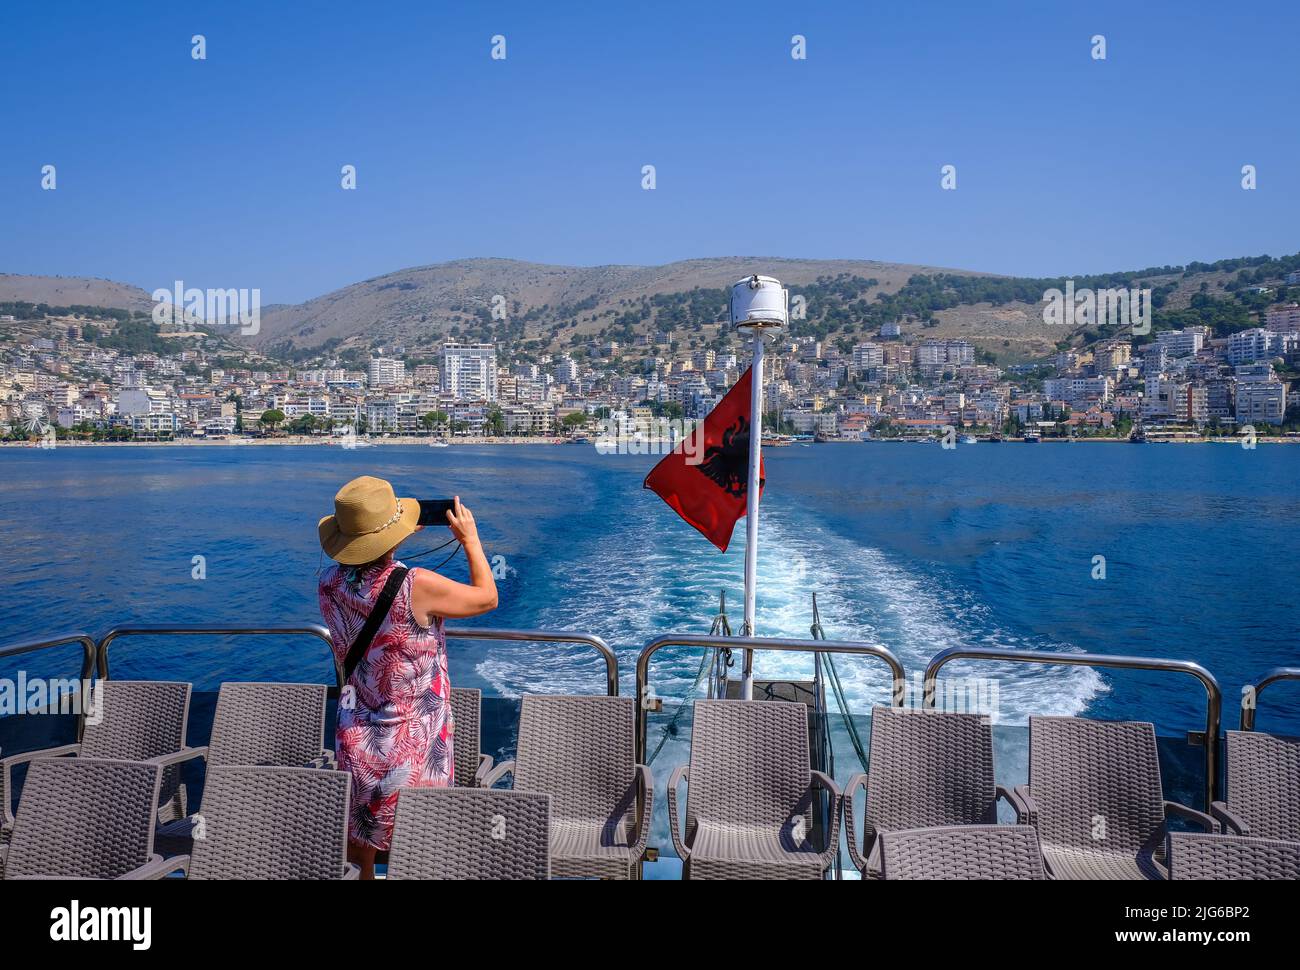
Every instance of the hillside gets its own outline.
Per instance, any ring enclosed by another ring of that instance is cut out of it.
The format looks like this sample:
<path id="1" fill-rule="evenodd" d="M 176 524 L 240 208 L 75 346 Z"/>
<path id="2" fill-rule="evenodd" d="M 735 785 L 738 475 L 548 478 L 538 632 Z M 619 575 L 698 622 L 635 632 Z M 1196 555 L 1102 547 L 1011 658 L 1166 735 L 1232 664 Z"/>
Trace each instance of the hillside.
<path id="1" fill-rule="evenodd" d="M 580 352 L 593 340 L 635 344 L 638 338 L 669 332 L 676 350 L 725 345 L 731 336 L 724 324 L 728 286 L 753 271 L 778 276 L 806 306 L 806 317 L 792 322 L 791 333 L 831 341 L 844 349 L 875 334 L 882 323 L 898 321 L 911 336 L 970 339 L 988 358 L 1006 364 L 1042 358 L 1060 347 L 1105 337 L 1104 328 L 1047 325 L 1042 316 L 1044 290 L 1065 285 L 1065 278 L 1030 279 L 884 262 L 737 257 L 689 260 L 660 266 L 569 267 L 481 257 L 406 269 L 354 284 L 300 304 L 263 307 L 260 333 L 240 340 L 249 348 L 288 364 L 330 357 L 358 364 L 374 350 L 401 351 L 408 360 L 434 360 L 447 339 L 494 341 L 508 354 L 526 357 L 563 350 Z M 1283 275 L 1300 267 L 1300 255 L 1275 259 L 1263 256 L 1073 278 L 1077 287 L 1144 287 L 1153 289 L 1157 329 L 1206 323 L 1219 335 L 1255 324 L 1257 310 L 1277 299 L 1300 297 L 1300 287 L 1282 287 Z M 11 302 L 149 310 L 146 291 L 107 280 L 0 275 L 0 304 Z M 1250 292 L 1257 284 L 1269 284 L 1269 294 Z"/>
<path id="2" fill-rule="evenodd" d="M 138 287 L 98 278 L 18 275 L 0 273 L 0 303 L 19 302 L 57 306 L 90 306 L 129 310 L 150 311 L 153 304 L 149 293 Z"/>
<path id="3" fill-rule="evenodd" d="M 777 276 L 806 301 L 807 318 L 792 322 L 791 333 L 832 341 L 844 349 L 875 334 L 883 322 L 901 321 L 905 332 L 939 339 L 963 337 L 1003 364 L 1042 358 L 1062 346 L 1099 339 L 1102 329 L 1054 326 L 1043 322 L 1043 291 L 1065 285 L 1065 278 L 1030 279 L 875 261 L 801 260 L 750 257 L 698 259 L 659 266 L 564 267 L 497 259 L 471 259 L 407 269 L 350 286 L 305 303 L 265 310 L 256 345 L 275 356 L 293 361 L 328 354 L 354 360 L 373 349 L 401 347 L 408 359 L 434 359 L 445 339 L 491 340 L 510 352 L 526 356 L 582 347 L 592 340 L 614 340 L 625 346 L 660 332 L 671 332 L 677 349 L 724 345 L 730 336 L 723 322 L 729 285 L 755 271 Z M 1254 324 L 1253 311 L 1286 293 L 1276 288 L 1285 273 L 1300 267 L 1300 257 L 1274 259 L 1264 256 L 1073 278 L 1078 287 L 1140 287 L 1153 289 L 1157 329 L 1205 323 L 1224 333 Z M 1247 285 L 1267 281 L 1275 287 L 1270 295 L 1249 295 Z"/>
<path id="4" fill-rule="evenodd" d="M 447 336 L 495 340 L 502 343 L 532 342 L 538 351 L 572 343 L 575 335 L 587 340 L 610 328 L 627 329 L 620 317 L 648 304 L 649 312 L 637 313 L 632 331 L 647 334 L 659 329 L 695 328 L 714 321 L 725 302 L 725 288 L 753 271 L 775 275 L 793 287 L 829 277 L 856 277 L 875 282 L 865 293 L 894 292 L 916 273 L 943 272 L 932 268 L 879 262 L 756 258 L 699 259 L 658 266 L 567 267 L 485 257 L 406 269 L 353 285 L 296 306 L 281 306 L 264 312 L 258 344 L 282 350 L 349 346 L 359 338 L 373 346 L 400 344 L 410 353 L 433 352 Z M 690 304 L 689 294 L 698 289 L 710 291 L 707 312 L 697 305 L 686 314 L 671 314 L 663 302 Z M 493 316 L 493 298 L 502 296 L 505 320 Z"/>

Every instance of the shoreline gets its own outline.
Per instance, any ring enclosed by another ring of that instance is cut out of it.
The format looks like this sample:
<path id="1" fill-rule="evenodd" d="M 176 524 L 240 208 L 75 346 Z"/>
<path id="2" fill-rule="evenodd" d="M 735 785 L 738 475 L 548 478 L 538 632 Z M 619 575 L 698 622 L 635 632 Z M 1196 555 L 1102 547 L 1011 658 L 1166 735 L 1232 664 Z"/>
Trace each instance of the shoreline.
<path id="1" fill-rule="evenodd" d="M 237 438 L 221 439 L 181 438 L 163 441 L 89 441 L 69 439 L 59 439 L 54 447 L 219 447 L 275 446 L 294 447 L 337 447 L 350 450 L 340 438 L 317 438 L 306 436 L 291 436 L 283 438 Z M 459 438 L 447 444 L 448 448 L 460 445 L 559 445 L 568 444 L 568 440 L 541 437 L 527 438 L 499 437 Z M 351 447 L 362 448 L 392 445 L 434 447 L 430 438 L 411 436 L 394 436 L 389 438 L 369 439 L 358 439 Z M 42 442 L 35 440 L 22 441 L 0 441 L 0 448 L 42 448 Z"/>
<path id="2" fill-rule="evenodd" d="M 285 447 L 335 447 L 347 450 L 395 445 L 402 446 L 434 447 L 428 437 L 408 436 L 359 440 L 350 448 L 337 438 L 324 439 L 307 436 L 291 436 L 282 438 L 239 438 L 221 439 L 183 438 L 165 441 L 92 441 L 59 439 L 53 448 L 150 447 L 250 447 L 270 446 Z M 469 446 L 505 446 L 593 444 L 592 440 L 576 442 L 561 438 L 535 437 L 467 437 L 448 442 L 446 447 Z M 1036 442 L 1026 442 L 1019 438 L 1007 438 L 996 444 L 1131 444 L 1127 438 L 1044 438 Z M 1173 444 L 1178 445 L 1219 444 L 1241 445 L 1243 439 L 1234 437 L 1191 439 L 1159 439 L 1142 442 L 1149 445 Z M 899 439 L 875 438 L 866 441 L 836 440 L 814 443 L 818 445 L 850 445 L 895 443 L 910 444 L 936 444 L 940 439 L 903 441 Z M 0 441 L 0 449 L 48 449 L 38 440 Z M 1279 444 L 1300 444 L 1300 439 L 1277 436 L 1259 436 L 1256 443 Z M 765 451 L 786 446 L 766 444 Z M 980 440 L 977 444 L 995 444 Z"/>

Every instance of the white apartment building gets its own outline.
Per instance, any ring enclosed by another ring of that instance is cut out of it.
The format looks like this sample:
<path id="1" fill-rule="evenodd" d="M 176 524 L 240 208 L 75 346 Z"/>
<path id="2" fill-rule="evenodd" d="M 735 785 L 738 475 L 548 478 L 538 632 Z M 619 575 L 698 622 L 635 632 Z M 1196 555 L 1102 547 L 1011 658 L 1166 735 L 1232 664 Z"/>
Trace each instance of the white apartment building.
<path id="1" fill-rule="evenodd" d="M 883 348 L 873 343 L 862 343 L 854 346 L 852 356 L 852 364 L 855 371 L 863 372 L 884 365 L 884 353 Z"/>
<path id="2" fill-rule="evenodd" d="M 1199 352 L 1203 347 L 1206 335 L 1206 328 L 1194 327 L 1179 331 L 1161 331 L 1156 336 L 1157 343 L 1166 349 L 1170 357 L 1178 358 L 1192 356 Z"/>
<path id="3" fill-rule="evenodd" d="M 1142 416 L 1147 419 L 1166 418 L 1170 416 L 1172 412 L 1171 394 L 1173 393 L 1173 385 L 1157 373 L 1146 374 L 1144 395 L 1142 403 Z"/>
<path id="4" fill-rule="evenodd" d="M 1290 334 L 1285 334 L 1262 328 L 1254 328 L 1230 335 L 1228 339 L 1227 357 L 1230 364 L 1236 365 L 1258 361 L 1286 354 L 1289 345 L 1293 345 L 1296 339 Z"/>
<path id="5" fill-rule="evenodd" d="M 117 399 L 117 412 L 125 416 L 171 413 L 171 405 L 164 391 L 141 387 L 128 387 L 119 391 Z"/>
<path id="6" fill-rule="evenodd" d="M 1274 370 L 1271 362 L 1263 361 L 1254 363 L 1237 365 L 1234 369 L 1234 377 L 1238 383 L 1270 381 L 1274 379 Z"/>
<path id="7" fill-rule="evenodd" d="M 330 398 L 326 397 L 303 397 L 286 400 L 282 408 L 287 417 L 295 417 L 307 414 L 319 418 L 328 418 L 331 414 Z"/>
<path id="8" fill-rule="evenodd" d="M 356 401 L 336 402 L 332 403 L 330 416 L 333 424 L 339 426 L 346 424 L 355 426 L 359 416 L 359 407 Z"/>
<path id="9" fill-rule="evenodd" d="M 1113 383 L 1108 376 L 1087 378 L 1052 378 L 1044 381 L 1044 394 L 1048 399 L 1064 401 L 1073 408 L 1093 400 L 1104 405 L 1110 401 L 1113 390 Z"/>
<path id="10" fill-rule="evenodd" d="M 368 370 L 368 384 L 372 387 L 400 385 L 405 382 L 405 365 L 403 361 L 389 358 L 379 357 L 370 359 Z"/>
<path id="11" fill-rule="evenodd" d="M 449 343 L 443 346 L 443 389 L 457 400 L 469 400 L 495 402 L 497 397 L 496 351 L 494 343 L 462 344 Z"/>
<path id="12" fill-rule="evenodd" d="M 556 362 L 555 369 L 555 377 L 557 381 L 562 384 L 571 384 L 576 382 L 578 378 L 578 365 L 570 356 L 564 355 Z"/>
<path id="13" fill-rule="evenodd" d="M 146 413 L 131 416 L 131 425 L 136 435 L 154 435 L 162 433 L 174 433 L 176 429 L 175 416 L 169 413 Z"/>
<path id="14" fill-rule="evenodd" d="M 975 347 L 964 339 L 952 341 L 927 341 L 915 349 L 914 363 L 921 372 L 927 376 L 935 376 L 952 365 L 973 364 L 975 360 Z"/>
<path id="15" fill-rule="evenodd" d="M 377 400 L 366 400 L 365 405 L 366 430 L 370 432 L 393 431 L 398 430 L 398 406 L 396 401 L 391 399 L 381 399 Z"/>
<path id="16" fill-rule="evenodd" d="M 552 410 L 548 408 L 510 407 L 502 410 L 507 435 L 548 435 L 554 432 L 554 415 Z"/>
<path id="17" fill-rule="evenodd" d="M 327 368 L 323 369 L 306 370 L 299 373 L 298 378 L 301 383 L 326 385 L 330 383 L 340 383 L 346 381 L 346 372 L 340 368 Z M 214 371 L 214 381 L 216 378 L 216 371 Z"/>
<path id="18" fill-rule="evenodd" d="M 815 434 L 819 433 L 829 436 L 835 436 L 838 427 L 837 416 L 833 413 L 821 413 L 809 410 L 799 409 L 785 411 L 782 415 L 783 420 L 790 422 L 798 434 Z"/>
<path id="19" fill-rule="evenodd" d="M 1236 389 L 1236 418 L 1239 425 L 1250 424 L 1280 424 L 1286 411 L 1287 403 L 1286 385 L 1276 380 L 1239 383 Z"/>

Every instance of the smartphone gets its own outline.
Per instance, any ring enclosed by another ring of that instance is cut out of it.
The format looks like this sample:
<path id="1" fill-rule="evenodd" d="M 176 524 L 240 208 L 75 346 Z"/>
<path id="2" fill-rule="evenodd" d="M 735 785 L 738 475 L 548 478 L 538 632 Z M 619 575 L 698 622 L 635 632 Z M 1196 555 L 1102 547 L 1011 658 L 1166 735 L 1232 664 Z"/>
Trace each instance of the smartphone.
<path id="1" fill-rule="evenodd" d="M 418 522 L 419 526 L 448 525 L 446 513 L 455 509 L 455 500 L 418 500 L 420 511 Z"/>

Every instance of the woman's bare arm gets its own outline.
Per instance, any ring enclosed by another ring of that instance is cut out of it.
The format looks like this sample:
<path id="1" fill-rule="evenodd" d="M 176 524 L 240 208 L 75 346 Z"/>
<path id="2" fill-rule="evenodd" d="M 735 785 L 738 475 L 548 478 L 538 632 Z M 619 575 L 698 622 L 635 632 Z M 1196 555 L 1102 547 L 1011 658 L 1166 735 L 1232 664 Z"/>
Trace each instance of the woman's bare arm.
<path id="1" fill-rule="evenodd" d="M 473 617 L 488 612 L 498 605 L 498 596 L 493 576 L 477 533 L 476 524 L 471 511 L 461 504 L 457 495 L 454 509 L 447 512 L 448 523 L 454 536 L 464 547 L 469 565 L 470 582 L 466 584 L 449 579 L 427 569 L 415 569 L 412 574 L 412 609 L 418 618 L 439 616 L 450 619 Z"/>

